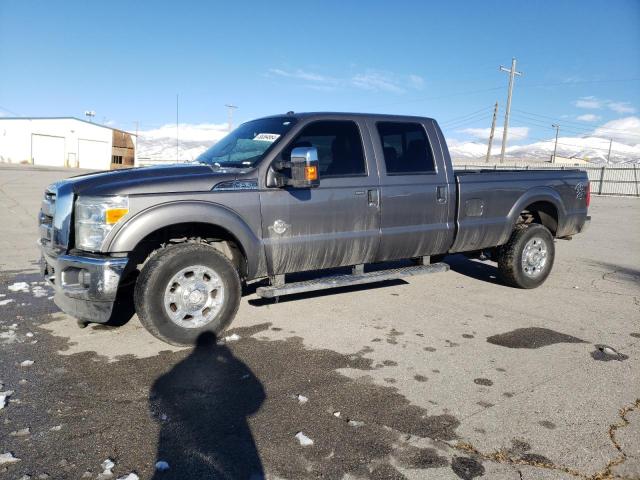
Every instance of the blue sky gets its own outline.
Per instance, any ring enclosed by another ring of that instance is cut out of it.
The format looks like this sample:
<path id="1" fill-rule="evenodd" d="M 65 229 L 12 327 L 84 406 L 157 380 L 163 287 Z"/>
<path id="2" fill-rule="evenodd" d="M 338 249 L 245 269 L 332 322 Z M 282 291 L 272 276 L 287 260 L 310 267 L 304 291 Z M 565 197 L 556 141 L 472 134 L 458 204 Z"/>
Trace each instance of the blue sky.
<path id="1" fill-rule="evenodd" d="M 96 119 L 133 131 L 135 120 L 145 130 L 175 121 L 175 95 L 179 92 L 181 123 L 225 123 L 227 102 L 238 104 L 237 121 L 285 111 L 335 110 L 428 115 L 443 121 L 448 137 L 473 138 L 473 129 L 489 128 L 492 103 L 500 101 L 502 118 L 508 76 L 498 70 L 500 64 L 508 65 L 514 55 L 524 76 L 515 81 L 512 125 L 528 128 L 512 141 L 529 142 L 553 136 L 550 126 L 554 118 L 564 124 L 567 134 L 585 132 L 609 121 L 636 115 L 640 105 L 640 0 L 505 2 L 340 1 L 250 2 L 98 2 L 2 0 L 0 8 L 0 114 L 34 116 L 81 116 L 86 109 L 96 110 Z"/>

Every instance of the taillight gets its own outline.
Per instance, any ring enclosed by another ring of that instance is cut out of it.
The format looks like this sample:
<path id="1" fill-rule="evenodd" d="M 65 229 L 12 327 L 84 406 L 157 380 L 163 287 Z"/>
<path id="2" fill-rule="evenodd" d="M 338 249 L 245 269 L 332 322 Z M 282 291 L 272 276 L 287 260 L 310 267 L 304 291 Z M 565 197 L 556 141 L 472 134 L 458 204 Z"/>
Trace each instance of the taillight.
<path id="1" fill-rule="evenodd" d="M 586 197 L 586 206 L 589 207 L 591 198 L 591 191 L 590 182 L 587 182 Z"/>

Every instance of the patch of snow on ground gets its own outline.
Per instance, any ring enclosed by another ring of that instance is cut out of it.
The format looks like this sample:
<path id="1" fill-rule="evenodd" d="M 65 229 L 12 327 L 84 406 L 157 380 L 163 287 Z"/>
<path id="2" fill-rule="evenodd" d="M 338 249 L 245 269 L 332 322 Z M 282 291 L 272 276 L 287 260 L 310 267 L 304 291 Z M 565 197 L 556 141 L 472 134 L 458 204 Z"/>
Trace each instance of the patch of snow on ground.
<path id="1" fill-rule="evenodd" d="M 25 367 L 29 367 L 33 365 L 34 363 L 34 361 L 30 360 L 25 360 L 19 364 L 21 365 L 19 366 Z"/>
<path id="2" fill-rule="evenodd" d="M 297 397 L 298 401 L 300 404 L 304 404 L 304 403 L 308 402 L 308 398 L 307 397 L 300 394 L 298 394 Z"/>
<path id="3" fill-rule="evenodd" d="M 137 474 L 133 473 L 130 473 L 126 475 L 118 478 L 117 480 L 139 480 L 139 476 Z"/>
<path id="4" fill-rule="evenodd" d="M 224 337 L 225 342 L 231 342 L 240 340 L 241 338 L 239 335 L 234 333 L 234 334 Z"/>
<path id="5" fill-rule="evenodd" d="M 4 392 L 0 392 L 0 410 L 2 410 L 7 405 L 8 399 L 14 392 L 12 391 L 8 391 Z"/>
<path id="6" fill-rule="evenodd" d="M 0 306 L 3 306 L 15 301 L 12 299 L 5 299 L 0 301 Z"/>
<path id="7" fill-rule="evenodd" d="M 32 294 L 37 298 L 47 297 L 49 294 L 48 290 L 41 286 L 34 286 L 32 289 Z"/>
<path id="8" fill-rule="evenodd" d="M 295 436 L 295 437 L 299 442 L 301 446 L 310 446 L 314 444 L 314 442 L 311 438 L 307 437 L 304 433 L 300 431 Z"/>
<path id="9" fill-rule="evenodd" d="M 16 463 L 20 461 L 20 459 L 13 456 L 14 455 L 10 452 L 5 452 L 7 453 L 0 454 L 0 466 Z"/>
<path id="10" fill-rule="evenodd" d="M 29 284 L 25 282 L 17 282 L 10 285 L 8 286 L 8 290 L 14 292 L 19 292 L 28 293 L 29 291 Z"/>

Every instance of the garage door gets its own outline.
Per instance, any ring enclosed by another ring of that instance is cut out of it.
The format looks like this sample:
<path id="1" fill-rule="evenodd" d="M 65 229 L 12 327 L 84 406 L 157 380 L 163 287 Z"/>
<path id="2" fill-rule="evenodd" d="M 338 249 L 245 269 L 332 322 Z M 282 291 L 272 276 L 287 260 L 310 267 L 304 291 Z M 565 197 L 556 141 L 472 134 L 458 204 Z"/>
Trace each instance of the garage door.
<path id="1" fill-rule="evenodd" d="M 64 167 L 65 140 L 64 137 L 32 134 L 31 156 L 35 165 Z"/>
<path id="2" fill-rule="evenodd" d="M 111 146 L 109 142 L 83 139 L 79 139 L 78 148 L 78 160 L 80 168 L 91 169 L 109 169 L 111 160 Z"/>

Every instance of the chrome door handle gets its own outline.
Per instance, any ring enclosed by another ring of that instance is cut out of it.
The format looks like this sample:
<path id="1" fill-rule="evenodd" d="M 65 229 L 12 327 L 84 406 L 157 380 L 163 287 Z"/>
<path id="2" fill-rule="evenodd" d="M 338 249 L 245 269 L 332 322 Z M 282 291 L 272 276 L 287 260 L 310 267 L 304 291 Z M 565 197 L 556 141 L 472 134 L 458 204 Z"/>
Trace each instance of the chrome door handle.
<path id="1" fill-rule="evenodd" d="M 447 201 L 447 192 L 448 190 L 446 186 L 437 186 L 436 196 L 437 198 L 437 202 L 440 203 L 446 203 Z"/>
<path id="2" fill-rule="evenodd" d="M 379 193 L 377 189 L 369 189 L 368 192 L 368 203 L 370 207 L 378 207 L 379 205 Z"/>

